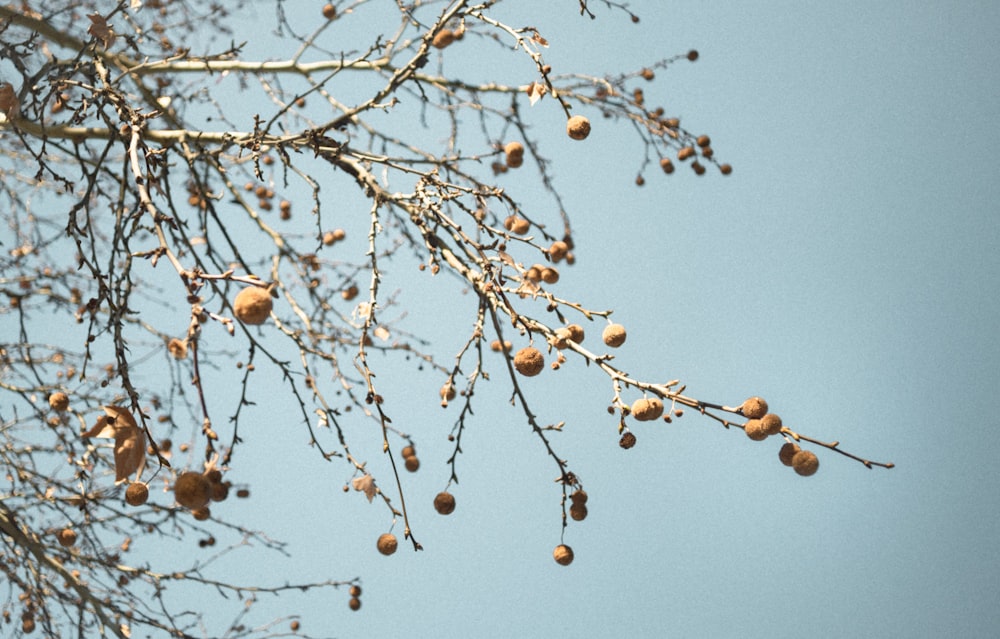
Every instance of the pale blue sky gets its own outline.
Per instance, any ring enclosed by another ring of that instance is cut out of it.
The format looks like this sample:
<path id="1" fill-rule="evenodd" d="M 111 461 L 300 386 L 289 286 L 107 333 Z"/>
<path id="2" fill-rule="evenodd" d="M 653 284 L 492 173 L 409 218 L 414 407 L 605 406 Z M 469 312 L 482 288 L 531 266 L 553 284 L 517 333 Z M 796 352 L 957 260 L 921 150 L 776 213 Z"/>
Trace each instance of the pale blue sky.
<path id="1" fill-rule="evenodd" d="M 550 41 L 547 59 L 556 71 L 618 72 L 696 47 L 702 58 L 663 71 L 645 93 L 696 130 L 711 134 L 718 155 L 735 167 L 732 177 L 647 174 L 644 189 L 632 186 L 641 150 L 596 117 L 594 135 L 582 146 L 551 139 L 558 180 L 576 225 L 578 263 L 559 284 L 567 297 L 615 310 L 631 335 L 617 362 L 638 377 L 681 378 L 696 397 L 731 403 L 758 392 L 803 433 L 841 441 L 849 451 L 898 464 L 894 470 L 868 469 L 833 454 L 822 454 L 819 474 L 800 479 L 777 462 L 772 442 L 758 444 L 692 414 L 668 426 L 638 428 L 639 445 L 627 453 L 618 449 L 606 380 L 576 365 L 525 384 L 544 422 L 567 421 L 567 432 L 554 439 L 590 492 L 590 516 L 566 533 L 577 561 L 562 569 L 549 556 L 560 534 L 555 471 L 508 398 L 502 375 L 482 395 L 459 468 L 458 509 L 447 519 L 430 512 L 430 500 L 447 478 L 445 437 L 455 416 L 437 407 L 434 376 L 381 371 L 391 414 L 408 416 L 405 429 L 419 437 L 423 470 L 411 478 L 411 503 L 426 506 L 412 523 L 426 551 L 380 557 L 373 541 L 384 529 L 383 513 L 340 493 L 344 472 L 305 455 L 300 462 L 309 497 L 268 490 L 265 475 L 253 480 L 254 502 L 292 545 L 293 558 L 263 569 L 320 577 L 362 577 L 363 611 L 351 615 L 338 597 L 302 602 L 303 623 L 339 636 L 536 637 L 562 636 L 699 637 L 992 637 L 998 625 L 1000 499 L 991 394 L 997 386 L 998 186 L 996 162 L 1000 5 L 990 2 L 835 3 L 765 2 L 734 8 L 717 3 L 636 3 L 640 26 L 595 5 L 598 21 L 578 17 L 568 2 L 545 9 L 523 2 L 501 5 L 509 17 L 516 6 L 534 6 L 517 24 L 533 24 Z M 409 327 L 443 332 L 439 298 L 454 282 L 418 280 Z M 455 301 L 455 330 L 466 330 L 474 304 Z M 267 455 L 299 455 L 298 435 L 268 449 Z M 450 337 L 453 351 L 465 335 Z"/>
<path id="2" fill-rule="evenodd" d="M 551 42 L 545 56 L 556 72 L 612 72 L 635 69 L 695 47 L 702 54 L 696 63 L 678 62 L 644 87 L 648 102 L 662 104 L 692 130 L 710 134 L 718 157 L 735 168 L 730 177 L 647 171 L 642 189 L 632 184 L 643 152 L 633 137 L 593 114 L 594 132 L 584 144 L 553 134 L 546 147 L 575 225 L 577 264 L 563 273 L 559 292 L 594 309 L 612 308 L 631 332 L 615 363 L 640 378 L 683 380 L 694 397 L 733 405 L 758 393 L 794 428 L 897 468 L 873 469 L 822 451 L 819 474 L 802 479 L 778 463 L 774 441 L 758 443 L 692 413 L 673 423 L 637 427 L 638 446 L 619 450 L 607 379 L 575 362 L 523 385 L 541 422 L 568 424 L 553 441 L 591 494 L 587 521 L 570 524 L 565 538 L 577 554 L 571 567 L 559 567 L 550 556 L 560 537 L 558 474 L 510 398 L 498 359 L 493 383 L 477 388 L 477 413 L 464 437 L 455 514 L 441 518 L 429 506 L 449 477 L 447 436 L 457 413 L 438 407 L 440 378 L 388 360 L 374 363 L 394 423 L 417 438 L 422 470 L 406 477 L 414 531 L 427 550 L 382 557 L 374 541 L 388 526 L 385 510 L 341 490 L 351 471 L 307 450 L 305 429 L 276 410 L 259 406 L 230 478 L 251 486 L 252 499 L 225 503 L 226 515 L 288 542 L 289 556 L 250 562 L 251 552 L 232 554 L 218 564 L 233 580 L 363 579 L 363 608 L 352 614 L 343 591 L 261 602 L 259 616 L 302 615 L 303 631 L 341 637 L 890 637 L 993 636 L 1000 625 L 1000 488 L 992 395 L 999 383 L 997 324 L 1000 277 L 997 164 L 1000 4 L 993 2 L 760 2 L 756 3 L 634 2 L 640 25 L 591 1 L 597 21 L 578 16 L 574 2 L 542 3 L 520 0 L 498 8 L 515 25 L 532 24 Z M 405 261 L 387 270 L 387 289 L 402 288 L 409 330 L 436 338 L 446 361 L 466 338 L 476 300 L 455 294 L 454 278 L 429 279 Z M 345 427 L 359 439 L 369 434 L 372 465 L 382 464 L 371 422 L 359 419 Z M 511 179 L 505 185 L 517 199 L 546 206 L 542 192 Z M 540 129 L 563 116 L 544 100 L 532 112 Z M 336 215 L 368 217 L 332 201 Z M 469 55 L 444 64 L 479 63 Z"/>

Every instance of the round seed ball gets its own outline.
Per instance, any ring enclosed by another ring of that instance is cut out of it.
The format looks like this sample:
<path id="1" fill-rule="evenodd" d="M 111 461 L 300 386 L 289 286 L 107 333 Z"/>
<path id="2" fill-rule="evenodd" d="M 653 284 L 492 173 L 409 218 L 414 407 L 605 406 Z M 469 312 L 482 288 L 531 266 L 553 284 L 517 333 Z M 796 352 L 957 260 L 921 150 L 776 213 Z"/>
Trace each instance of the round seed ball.
<path id="1" fill-rule="evenodd" d="M 406 445 L 401 450 L 401 455 L 404 459 L 409 457 L 413 457 L 416 455 L 415 448 L 411 445 Z"/>
<path id="2" fill-rule="evenodd" d="M 575 140 L 582 140 L 588 137 L 591 130 L 591 126 L 589 120 L 585 117 L 580 115 L 576 115 L 569 118 L 567 122 L 567 132 L 570 137 Z"/>
<path id="3" fill-rule="evenodd" d="M 660 161 L 660 165 L 663 172 L 667 174 L 671 174 L 674 172 L 675 168 L 670 158 L 663 157 Z"/>
<path id="4" fill-rule="evenodd" d="M 588 500 L 588 495 L 585 490 L 579 489 L 570 494 L 571 501 L 575 504 L 586 504 Z"/>
<path id="5" fill-rule="evenodd" d="M 810 476 L 816 473 L 818 469 L 819 463 L 818 457 L 812 452 L 807 450 L 799 450 L 792 458 L 792 466 L 796 473 L 802 476 Z"/>
<path id="6" fill-rule="evenodd" d="M 758 419 L 764 416 L 768 411 L 768 403 L 763 399 L 757 396 L 746 399 L 742 405 L 740 410 L 743 415 L 750 419 Z"/>
<path id="7" fill-rule="evenodd" d="M 626 432 L 622 434 L 619 442 L 619 446 L 624 449 L 629 449 L 633 447 L 636 443 L 636 438 L 634 434 L 630 432 Z"/>
<path id="8" fill-rule="evenodd" d="M 322 9 L 322 15 L 329 20 L 332 20 L 336 15 L 336 9 L 334 5 L 329 3 L 324 5 Z"/>
<path id="9" fill-rule="evenodd" d="M 660 418 L 664 411 L 664 406 L 661 400 L 655 397 L 649 398 L 641 398 L 632 404 L 631 411 L 633 416 L 639 421 L 651 421 Z"/>
<path id="10" fill-rule="evenodd" d="M 208 520 L 211 516 L 210 510 L 208 506 L 203 506 L 203 507 L 192 509 L 191 513 L 194 518 L 198 521 L 204 521 Z"/>
<path id="11" fill-rule="evenodd" d="M 541 352 L 537 349 L 533 347 L 525 347 L 517 352 L 514 359 L 514 366 L 517 371 L 523 375 L 528 376 L 537 376 L 544 368 L 544 358 Z"/>
<path id="12" fill-rule="evenodd" d="M 610 347 L 616 348 L 624 344 L 627 338 L 627 334 L 624 326 L 617 324 L 610 324 L 603 330 L 602 337 L 605 344 Z"/>
<path id="13" fill-rule="evenodd" d="M 417 472 L 420 466 L 419 458 L 414 455 L 413 456 L 405 457 L 404 462 L 405 468 L 410 472 Z"/>
<path id="14" fill-rule="evenodd" d="M 509 216 L 504 220 L 504 225 L 506 229 L 516 234 L 522 235 L 526 233 L 530 230 L 530 223 L 525 219 L 514 216 Z"/>
<path id="15" fill-rule="evenodd" d="M 434 499 L 434 507 L 437 512 L 442 515 L 449 515 L 454 511 L 456 504 L 454 496 L 447 492 L 439 492 Z"/>
<path id="16" fill-rule="evenodd" d="M 264 289 L 256 286 L 252 286 L 243 289 L 238 293 L 234 301 L 234 314 L 243 324 L 254 325 L 259 325 L 264 323 L 270 315 L 273 305 L 271 295 Z"/>
<path id="17" fill-rule="evenodd" d="M 353 597 L 359 597 L 362 593 L 362 588 L 358 585 L 353 585 L 350 587 L 349 594 Z"/>
<path id="18" fill-rule="evenodd" d="M 781 431 L 782 425 L 782 421 L 780 417 L 775 414 L 768 413 L 761 417 L 760 420 L 763 429 L 767 434 L 768 436 L 777 434 Z"/>
<path id="19" fill-rule="evenodd" d="M 387 556 L 391 555 L 396 552 L 398 545 L 397 538 L 392 533 L 384 533 L 377 539 L 377 548 L 380 553 Z"/>
<path id="20" fill-rule="evenodd" d="M 184 507 L 193 510 L 202 508 L 209 503 L 211 495 L 211 485 L 207 478 L 201 473 L 193 471 L 188 471 L 181 474 L 174 483 L 174 492 L 176 501 Z"/>
<path id="21" fill-rule="evenodd" d="M 557 240 L 548 248 L 549 257 L 553 260 L 552 261 L 557 263 L 566 257 L 569 250 L 569 246 L 565 241 Z"/>
<path id="22" fill-rule="evenodd" d="M 451 44 L 455 41 L 455 33 L 450 29 L 443 29 L 435 35 L 432 41 L 432 46 L 439 49 L 443 49 Z"/>
<path id="23" fill-rule="evenodd" d="M 553 552 L 553 556 L 556 562 L 561 565 L 566 566 L 572 563 L 574 556 L 572 549 L 567 545 L 561 544 L 556 546 Z"/>
<path id="24" fill-rule="evenodd" d="M 755 441 L 762 441 L 768 437 L 768 433 L 766 432 L 760 419 L 750 419 L 744 425 L 744 431 L 749 438 Z"/>
<path id="25" fill-rule="evenodd" d="M 48 401 L 51 408 L 58 412 L 65 412 L 69 406 L 69 398 L 67 394 L 63 392 L 54 392 L 49 396 Z"/>
<path id="26" fill-rule="evenodd" d="M 583 521 L 586 517 L 588 513 L 587 506 L 581 503 L 573 503 L 569 510 L 571 518 L 576 521 Z"/>
<path id="27" fill-rule="evenodd" d="M 68 547 L 75 545 L 77 538 L 77 533 L 70 528 L 64 528 L 58 534 L 58 541 L 61 546 Z"/>
<path id="28" fill-rule="evenodd" d="M 144 483 L 138 482 L 132 482 L 127 488 L 125 494 L 125 499 L 126 503 L 132 506 L 139 506 L 144 504 L 148 501 L 149 492 L 148 488 Z"/>
<path id="29" fill-rule="evenodd" d="M 799 446 L 792 442 L 786 442 L 780 449 L 778 454 L 780 462 L 787 466 L 792 466 L 793 456 L 801 450 Z"/>
<path id="30" fill-rule="evenodd" d="M 582 343 L 585 334 L 582 326 L 578 324 L 571 324 L 566 327 L 570 334 L 569 339 L 576 343 Z"/>
<path id="31" fill-rule="evenodd" d="M 349 601 L 349 608 L 354 611 L 360 610 L 361 606 L 361 600 L 357 597 L 352 597 Z"/>

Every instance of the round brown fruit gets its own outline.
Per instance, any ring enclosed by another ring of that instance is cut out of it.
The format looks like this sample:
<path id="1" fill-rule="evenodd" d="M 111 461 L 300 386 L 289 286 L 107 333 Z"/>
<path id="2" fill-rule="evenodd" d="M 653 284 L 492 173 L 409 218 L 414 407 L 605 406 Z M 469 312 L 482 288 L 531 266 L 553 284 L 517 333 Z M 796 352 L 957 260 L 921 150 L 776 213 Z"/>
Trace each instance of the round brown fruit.
<path id="1" fill-rule="evenodd" d="M 184 507 L 193 510 L 205 507 L 209 503 L 211 495 L 211 485 L 207 478 L 201 473 L 193 471 L 188 471 L 179 475 L 174 485 L 175 500 Z"/>
<path id="2" fill-rule="evenodd" d="M 570 334 L 569 339 L 576 343 L 582 343 L 585 335 L 584 330 L 582 326 L 578 324 L 570 324 L 566 327 Z"/>
<path id="3" fill-rule="evenodd" d="M 432 46 L 439 49 L 444 49 L 456 40 L 455 33 L 450 29 L 441 29 L 434 37 L 432 41 Z"/>
<path id="4" fill-rule="evenodd" d="M 755 441 L 762 441 L 768 437 L 768 433 L 766 432 L 760 419 L 749 419 L 744 425 L 744 431 L 749 438 Z"/>
<path id="5" fill-rule="evenodd" d="M 757 396 L 746 399 L 741 406 L 740 411 L 744 416 L 750 419 L 758 419 L 764 416 L 768 411 L 768 403 L 763 399 Z"/>
<path id="6" fill-rule="evenodd" d="M 439 492 L 434 499 L 434 507 L 437 512 L 442 515 L 449 515 L 455 510 L 456 502 L 454 496 L 447 492 Z"/>
<path id="7" fill-rule="evenodd" d="M 273 307 L 272 299 L 269 292 L 260 287 L 251 286 L 241 290 L 237 295 L 234 301 L 234 313 L 239 320 L 245 324 L 252 325 L 263 324 L 269 316 Z"/>
<path id="8" fill-rule="evenodd" d="M 819 463 L 818 457 L 812 452 L 807 450 L 800 450 L 792 457 L 792 466 L 796 473 L 802 476 L 810 476 L 816 473 L 818 469 Z"/>
<path id="9" fill-rule="evenodd" d="M 556 562 L 561 565 L 566 566 L 571 564 L 574 558 L 573 550 L 567 545 L 561 544 L 556 546 L 553 552 L 553 556 Z"/>
<path id="10" fill-rule="evenodd" d="M 778 454 L 779 456 L 779 461 L 786 466 L 792 466 L 793 456 L 801 450 L 799 446 L 792 442 L 786 442 L 780 449 Z"/>
<path id="11" fill-rule="evenodd" d="M 125 494 L 125 499 L 126 503 L 132 506 L 139 506 L 144 504 L 148 501 L 149 492 L 148 488 L 144 483 L 138 482 L 132 482 L 127 488 Z"/>
<path id="12" fill-rule="evenodd" d="M 506 229 L 516 234 L 521 235 L 527 233 L 530 229 L 530 222 L 522 218 L 514 216 L 510 216 L 505 219 L 504 224 Z"/>
<path id="13" fill-rule="evenodd" d="M 761 417 L 760 420 L 763 430 L 766 432 L 768 436 L 780 433 L 782 428 L 782 420 L 777 414 L 768 413 Z"/>
<path id="14" fill-rule="evenodd" d="M 627 338 L 627 334 L 625 328 L 620 324 L 610 324 L 603 330 L 602 337 L 605 344 L 610 347 L 616 348 L 624 344 Z"/>
<path id="15" fill-rule="evenodd" d="M 360 610 L 361 606 L 361 600 L 357 597 L 352 597 L 349 601 L 349 608 L 354 611 Z"/>
<path id="16" fill-rule="evenodd" d="M 54 392 L 49 396 L 48 401 L 51 408 L 58 412 L 65 412 L 69 407 L 69 398 L 67 394 L 63 392 Z"/>
<path id="17" fill-rule="evenodd" d="M 655 396 L 650 398 L 641 398 L 632 404 L 631 411 L 636 420 L 641 421 L 650 421 L 655 420 L 662 416 L 664 411 L 664 406 L 661 400 Z"/>
<path id="18" fill-rule="evenodd" d="M 636 443 L 636 438 L 634 434 L 630 432 L 626 432 L 622 434 L 619 442 L 619 446 L 624 449 L 629 449 L 633 447 Z"/>
<path id="19" fill-rule="evenodd" d="M 353 597 L 359 597 L 362 593 L 362 588 L 358 585 L 352 585 L 349 590 L 349 594 Z"/>
<path id="20" fill-rule="evenodd" d="M 576 115 L 569 118 L 567 122 L 567 132 L 570 137 L 575 140 L 581 140 L 586 139 L 589 135 L 591 130 L 591 126 L 589 121 L 585 116 Z"/>
<path id="21" fill-rule="evenodd" d="M 336 7 L 332 4 L 328 3 L 322 7 L 322 14 L 326 19 L 331 20 L 336 17 Z"/>
<path id="22" fill-rule="evenodd" d="M 396 552 L 398 545 L 397 538 L 392 533 L 384 533 L 377 539 L 377 548 L 380 553 L 387 556 L 391 555 Z"/>
<path id="23" fill-rule="evenodd" d="M 77 538 L 77 534 L 72 528 L 64 528 L 58 534 L 58 540 L 60 545 L 64 547 L 70 547 L 76 544 Z"/>
<path id="24" fill-rule="evenodd" d="M 523 375 L 528 376 L 537 376 L 544 368 L 544 358 L 541 352 L 537 349 L 533 347 L 525 347 L 517 352 L 514 359 L 514 366 L 517 371 Z"/>
<path id="25" fill-rule="evenodd" d="M 405 468 L 410 472 L 417 472 L 420 466 L 419 458 L 414 455 L 414 456 L 405 457 L 404 462 Z"/>
<path id="26" fill-rule="evenodd" d="M 587 506 L 581 503 L 573 503 L 569 510 L 571 518 L 576 521 L 583 521 L 586 517 L 588 513 Z"/>
<path id="27" fill-rule="evenodd" d="M 586 504 L 588 500 L 588 494 L 583 489 L 579 489 L 570 494 L 571 501 L 575 504 Z"/>

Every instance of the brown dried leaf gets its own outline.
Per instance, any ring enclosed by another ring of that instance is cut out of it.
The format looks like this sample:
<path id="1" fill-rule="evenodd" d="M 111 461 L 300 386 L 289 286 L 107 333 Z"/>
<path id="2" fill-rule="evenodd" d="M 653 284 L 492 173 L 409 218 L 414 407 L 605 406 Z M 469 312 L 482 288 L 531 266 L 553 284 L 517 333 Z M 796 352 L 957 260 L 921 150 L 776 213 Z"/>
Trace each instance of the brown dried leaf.
<path id="1" fill-rule="evenodd" d="M 368 474 L 363 475 L 352 480 L 352 485 L 355 490 L 364 492 L 370 503 L 376 494 L 377 490 L 372 476 Z"/>
<path id="2" fill-rule="evenodd" d="M 5 116 L 7 120 L 11 120 L 19 114 L 19 102 L 13 87 L 10 83 L 0 83 L 0 110 Z"/>
<path id="3" fill-rule="evenodd" d="M 105 18 L 97 13 L 87 15 L 92 24 L 88 29 L 88 33 L 97 38 L 105 49 L 109 49 L 114 42 L 116 36 L 111 26 L 109 26 Z"/>
<path id="4" fill-rule="evenodd" d="M 144 432 L 138 426 L 134 418 L 129 411 L 120 406 L 109 405 L 101 407 L 105 412 L 91 429 L 83 433 L 82 437 L 115 438 L 114 453 L 116 477 L 116 485 L 127 481 L 129 476 L 136 472 L 138 478 L 144 469 L 146 448 Z"/>

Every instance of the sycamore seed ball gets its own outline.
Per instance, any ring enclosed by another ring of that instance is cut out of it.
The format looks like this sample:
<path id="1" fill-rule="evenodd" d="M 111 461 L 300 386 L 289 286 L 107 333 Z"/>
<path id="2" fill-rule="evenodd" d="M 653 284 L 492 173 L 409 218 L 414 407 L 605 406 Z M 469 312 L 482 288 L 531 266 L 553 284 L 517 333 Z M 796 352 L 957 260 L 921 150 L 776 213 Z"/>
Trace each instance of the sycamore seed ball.
<path id="1" fill-rule="evenodd" d="M 455 33 L 450 29 L 443 29 L 435 35 L 432 41 L 432 46 L 439 49 L 443 49 L 451 44 L 455 41 L 456 37 Z"/>
<path id="2" fill-rule="evenodd" d="M 567 122 L 567 132 L 570 137 L 575 140 L 582 140 L 588 137 L 591 130 L 591 126 L 589 121 L 585 116 L 576 115 L 569 118 Z"/>
<path id="3" fill-rule="evenodd" d="M 352 585 L 349 590 L 349 594 L 353 597 L 359 597 L 362 593 L 362 588 L 358 585 Z"/>
<path id="4" fill-rule="evenodd" d="M 188 471 L 181 474 L 177 479 L 174 485 L 175 500 L 184 507 L 193 510 L 202 508 L 209 503 L 211 495 L 211 485 L 208 479 L 201 473 L 194 471 Z"/>
<path id="5" fill-rule="evenodd" d="M 387 556 L 391 555 L 396 552 L 398 544 L 396 537 L 390 533 L 384 533 L 377 539 L 377 548 L 380 553 Z"/>
<path id="6" fill-rule="evenodd" d="M 357 597 L 352 597 L 349 601 L 349 608 L 354 611 L 360 610 L 361 606 L 361 600 Z"/>
<path id="7" fill-rule="evenodd" d="M 530 229 L 530 223 L 528 220 L 515 216 L 510 216 L 505 219 L 504 224 L 506 229 L 516 234 L 521 235 L 526 234 Z"/>
<path id="8" fill-rule="evenodd" d="M 52 409 L 58 412 L 65 412 L 69 407 L 69 398 L 67 394 L 63 392 L 55 392 L 50 395 L 48 399 L 49 404 Z"/>
<path id="9" fill-rule="evenodd" d="M 521 374 L 529 377 L 538 375 L 544 368 L 544 358 L 541 352 L 537 349 L 533 347 L 525 347 L 517 352 L 514 359 L 514 367 Z"/>
<path id="10" fill-rule="evenodd" d="M 449 515 L 455 510 L 456 502 L 454 496 L 447 492 L 439 492 L 434 499 L 434 507 L 437 512 L 442 515 Z"/>
<path id="11" fill-rule="evenodd" d="M 651 421 L 660 418 L 664 411 L 664 406 L 661 400 L 655 397 L 649 398 L 641 398 L 632 404 L 631 411 L 633 416 L 639 421 Z"/>
<path id="12" fill-rule="evenodd" d="M 556 562 L 561 565 L 566 566 L 572 563 L 574 556 L 572 549 L 568 545 L 560 544 L 553 550 L 553 556 Z"/>
<path id="13" fill-rule="evenodd" d="M 780 433 L 782 426 L 782 420 L 778 415 L 770 413 L 766 413 L 760 420 L 763 430 L 766 432 L 768 436 Z"/>
<path id="14" fill-rule="evenodd" d="M 144 483 L 138 482 L 132 482 L 127 488 L 125 494 L 125 499 L 126 503 L 132 506 L 139 506 L 144 504 L 148 501 L 149 492 L 148 488 Z"/>
<path id="15" fill-rule="evenodd" d="M 779 459 L 784 466 L 792 466 L 793 456 L 801 450 L 799 446 L 792 442 L 786 442 L 781 448 L 778 453 Z"/>
<path id="16" fill-rule="evenodd" d="M 322 9 L 322 15 L 329 20 L 332 20 L 336 15 L 336 9 L 334 5 L 329 3 L 324 5 Z"/>
<path id="17" fill-rule="evenodd" d="M 420 466 L 420 462 L 418 457 L 414 456 L 404 457 L 404 465 L 408 472 L 417 472 Z"/>
<path id="18" fill-rule="evenodd" d="M 58 543 L 64 547 L 70 547 L 76 544 L 77 538 L 77 533 L 70 528 L 65 528 L 58 533 Z"/>
<path id="19" fill-rule="evenodd" d="M 743 415 L 750 419 L 758 419 L 764 416 L 768 411 L 768 403 L 763 399 L 757 396 L 746 399 L 742 405 L 740 410 Z"/>
<path id="20" fill-rule="evenodd" d="M 587 506 L 581 503 L 573 503 L 569 510 L 571 518 L 576 521 L 583 521 L 586 517 L 588 513 Z"/>
<path id="21" fill-rule="evenodd" d="M 610 347 L 616 348 L 625 343 L 627 336 L 624 326 L 617 324 L 610 324 L 603 330 L 602 337 L 605 344 Z"/>
<path id="22" fill-rule="evenodd" d="M 626 431 L 621 437 L 619 442 L 619 446 L 624 449 L 629 449 L 633 447 L 636 443 L 636 437 L 632 432 Z"/>
<path id="23" fill-rule="evenodd" d="M 273 305 L 272 299 L 269 292 L 262 288 L 255 286 L 243 288 L 237 295 L 233 303 L 235 316 L 242 322 L 249 325 L 259 325 L 264 323 L 270 315 Z"/>
<path id="24" fill-rule="evenodd" d="M 749 438 L 755 441 L 761 441 L 767 438 L 768 434 L 764 429 L 761 419 L 750 419 L 744 425 L 744 431 Z"/>
<path id="25" fill-rule="evenodd" d="M 204 521 L 208 520 L 211 516 L 210 509 L 206 506 L 198 508 L 194 509 L 193 508 L 191 512 L 193 517 L 198 521 Z"/>
<path id="26" fill-rule="evenodd" d="M 796 473 L 802 476 L 810 476 L 816 473 L 818 469 L 819 463 L 818 457 L 812 452 L 807 450 L 799 450 L 792 458 L 792 466 Z"/>

